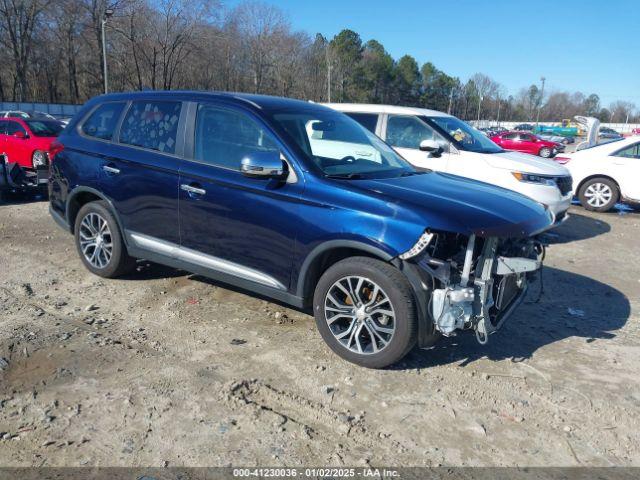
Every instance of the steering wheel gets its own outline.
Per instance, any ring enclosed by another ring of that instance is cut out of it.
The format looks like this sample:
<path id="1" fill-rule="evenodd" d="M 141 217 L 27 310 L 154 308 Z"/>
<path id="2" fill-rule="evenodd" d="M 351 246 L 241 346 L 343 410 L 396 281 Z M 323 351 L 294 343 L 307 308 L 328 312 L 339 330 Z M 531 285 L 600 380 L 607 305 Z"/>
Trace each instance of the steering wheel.
<path id="1" fill-rule="evenodd" d="M 340 162 L 351 163 L 355 162 L 357 160 L 352 156 L 344 156 L 340 161 Z"/>

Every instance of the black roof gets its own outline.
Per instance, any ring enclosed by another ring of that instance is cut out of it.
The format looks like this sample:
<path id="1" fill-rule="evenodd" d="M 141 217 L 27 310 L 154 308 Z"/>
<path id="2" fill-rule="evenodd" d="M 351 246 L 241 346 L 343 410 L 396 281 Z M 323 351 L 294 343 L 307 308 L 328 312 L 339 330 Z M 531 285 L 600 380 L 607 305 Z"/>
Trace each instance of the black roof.
<path id="1" fill-rule="evenodd" d="M 167 91 L 149 90 L 117 93 L 102 95 L 91 100 L 91 104 L 95 101 L 118 100 L 128 100 L 158 98 L 169 98 L 179 100 L 203 101 L 210 100 L 221 100 L 230 103 L 235 103 L 258 110 L 272 111 L 281 110 L 312 110 L 316 109 L 329 110 L 328 108 L 311 102 L 289 98 L 265 95 L 228 92 L 196 91 L 174 90 Z"/>

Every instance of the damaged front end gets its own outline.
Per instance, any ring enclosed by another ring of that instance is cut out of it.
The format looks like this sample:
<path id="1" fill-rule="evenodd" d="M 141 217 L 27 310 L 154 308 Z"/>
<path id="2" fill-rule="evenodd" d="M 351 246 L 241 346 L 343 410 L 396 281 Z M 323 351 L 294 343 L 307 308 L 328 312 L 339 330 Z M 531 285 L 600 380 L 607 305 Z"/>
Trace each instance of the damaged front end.
<path id="1" fill-rule="evenodd" d="M 422 294 L 417 297 L 427 303 L 421 309 L 431 325 L 420 330 L 419 347 L 430 345 L 429 338 L 438 332 L 445 336 L 453 336 L 457 330 L 473 329 L 479 342 L 486 345 L 489 335 L 499 329 L 524 298 L 529 284 L 541 268 L 544 255 L 544 245 L 534 237 L 522 238 L 503 238 L 496 236 L 465 235 L 427 230 L 412 248 L 398 257 L 409 279 L 416 289 L 416 282 Z"/>

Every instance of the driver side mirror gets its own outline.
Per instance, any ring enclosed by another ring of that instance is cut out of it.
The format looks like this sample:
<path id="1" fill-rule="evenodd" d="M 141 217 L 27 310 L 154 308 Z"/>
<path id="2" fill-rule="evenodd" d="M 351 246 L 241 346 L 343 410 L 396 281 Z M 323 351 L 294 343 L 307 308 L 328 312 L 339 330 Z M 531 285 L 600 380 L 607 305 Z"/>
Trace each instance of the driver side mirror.
<path id="1" fill-rule="evenodd" d="M 240 170 L 244 176 L 252 178 L 265 179 L 280 179 L 284 178 L 286 170 L 285 165 L 280 157 L 280 153 L 274 150 L 261 152 L 259 151 L 253 152 L 242 159 L 241 162 Z"/>
<path id="2" fill-rule="evenodd" d="M 431 153 L 433 157 L 440 157 L 443 152 L 443 148 L 434 140 L 427 139 L 429 140 L 424 140 L 420 143 L 419 148 L 422 151 Z"/>
<path id="3" fill-rule="evenodd" d="M 17 131 L 12 135 L 16 138 L 21 139 L 27 139 L 28 137 L 28 136 L 25 132 L 21 131 Z"/>

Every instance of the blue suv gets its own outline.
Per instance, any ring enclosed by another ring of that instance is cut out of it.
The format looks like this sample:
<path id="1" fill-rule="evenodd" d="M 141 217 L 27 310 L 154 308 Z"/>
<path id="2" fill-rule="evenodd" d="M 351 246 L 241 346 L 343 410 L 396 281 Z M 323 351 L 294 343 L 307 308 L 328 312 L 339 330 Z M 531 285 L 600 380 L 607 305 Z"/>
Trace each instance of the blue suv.
<path id="1" fill-rule="evenodd" d="M 459 177 L 414 168 L 375 135 L 345 115 L 325 107 L 303 101 L 256 95 L 186 92 L 142 92 L 102 96 L 89 101 L 51 147 L 50 211 L 54 219 L 73 235 L 81 261 L 93 273 L 110 279 L 130 272 L 140 258 L 197 273 L 314 313 L 321 336 L 336 354 L 363 367 L 380 368 L 398 361 L 415 345 L 427 347 L 442 335 L 453 335 L 457 330 L 472 329 L 483 344 L 519 304 L 534 273 L 541 267 L 542 247 L 535 236 L 552 226 L 552 216 L 543 205 L 511 191 Z"/>

